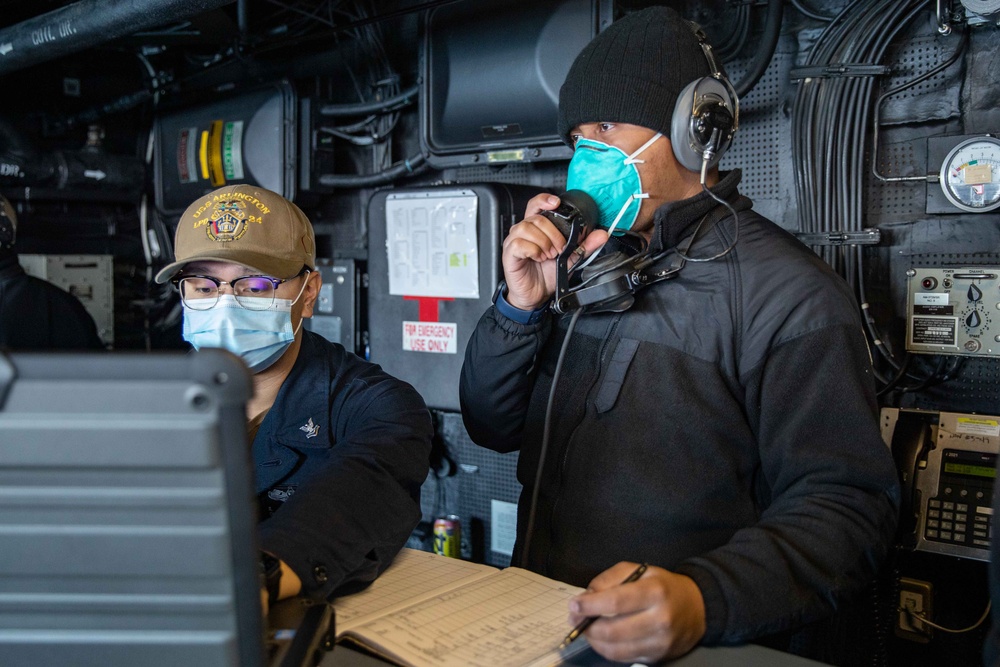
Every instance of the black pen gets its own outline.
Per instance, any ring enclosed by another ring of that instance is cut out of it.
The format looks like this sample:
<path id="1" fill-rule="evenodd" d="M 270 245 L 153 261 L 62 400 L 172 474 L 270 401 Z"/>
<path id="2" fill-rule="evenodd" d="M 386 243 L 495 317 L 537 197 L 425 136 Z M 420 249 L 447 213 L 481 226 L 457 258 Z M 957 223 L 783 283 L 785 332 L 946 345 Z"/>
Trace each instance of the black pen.
<path id="1" fill-rule="evenodd" d="M 576 639 L 595 621 L 600 617 L 595 616 L 593 617 L 588 617 L 578 624 L 565 638 L 559 646 L 559 650 L 566 648 L 570 643 Z M 648 567 L 648 563 L 641 563 L 622 583 L 622 585 L 633 582 L 639 579 Z"/>

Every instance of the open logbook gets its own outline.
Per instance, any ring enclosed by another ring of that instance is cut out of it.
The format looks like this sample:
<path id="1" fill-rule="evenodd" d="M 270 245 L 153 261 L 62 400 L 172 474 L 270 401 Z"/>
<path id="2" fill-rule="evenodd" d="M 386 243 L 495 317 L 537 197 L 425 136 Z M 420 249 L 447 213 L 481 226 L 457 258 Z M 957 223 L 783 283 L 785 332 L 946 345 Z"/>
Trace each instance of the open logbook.
<path id="1" fill-rule="evenodd" d="M 583 589 L 550 579 L 523 569 L 511 567 L 503 570 L 411 549 L 403 549 L 389 568 L 365 591 L 335 599 L 338 638 L 355 642 L 393 662 L 410 667 L 519 667 L 553 665 L 588 648 L 585 638 L 578 639 L 562 652 L 558 651 L 559 644 L 569 631 L 567 601 Z"/>

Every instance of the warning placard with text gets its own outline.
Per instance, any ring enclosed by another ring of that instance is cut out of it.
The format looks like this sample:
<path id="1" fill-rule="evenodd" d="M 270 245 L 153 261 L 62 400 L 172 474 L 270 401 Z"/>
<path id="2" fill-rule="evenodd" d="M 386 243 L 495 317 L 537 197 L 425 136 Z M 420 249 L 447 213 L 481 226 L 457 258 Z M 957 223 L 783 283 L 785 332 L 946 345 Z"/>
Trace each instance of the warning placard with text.
<path id="1" fill-rule="evenodd" d="M 421 352 L 457 354 L 457 323 L 435 322 L 403 321 L 402 346 L 404 350 Z"/>

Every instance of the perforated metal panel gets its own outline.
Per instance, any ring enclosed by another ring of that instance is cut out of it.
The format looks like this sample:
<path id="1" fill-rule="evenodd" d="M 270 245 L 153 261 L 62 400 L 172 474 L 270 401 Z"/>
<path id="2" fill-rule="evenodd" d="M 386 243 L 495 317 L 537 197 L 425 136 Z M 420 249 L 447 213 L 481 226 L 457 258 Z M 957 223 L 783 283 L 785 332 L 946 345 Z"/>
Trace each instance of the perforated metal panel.
<path id="1" fill-rule="evenodd" d="M 453 514 L 460 516 L 462 531 L 462 558 L 505 568 L 510 562 L 510 556 L 491 551 L 491 500 L 497 500 L 517 504 L 522 487 L 516 480 L 517 453 L 499 454 L 478 446 L 469 439 L 460 414 L 434 411 L 437 430 L 443 440 L 452 468 L 444 470 L 440 477 L 434 473 L 430 474 L 421 489 L 422 520 L 429 524 L 438 516 Z M 418 547 L 425 546 L 411 539 L 409 546 Z"/>
<path id="2" fill-rule="evenodd" d="M 902 335 L 905 329 L 906 270 L 918 266 L 931 267 L 993 265 L 1000 261 L 1000 231 L 989 215 L 965 214 L 937 215 L 927 213 L 927 200 L 940 186 L 925 181 L 883 182 L 868 173 L 865 195 L 866 225 L 881 228 L 884 242 L 871 252 L 879 259 L 868 263 L 870 285 L 869 300 L 879 293 L 890 302 L 881 305 L 878 323 L 886 337 L 894 342 L 897 358 L 902 360 Z M 961 105 L 962 88 L 971 84 L 963 68 L 967 58 L 960 58 L 942 72 L 917 85 L 885 100 L 881 108 L 878 166 L 883 177 L 936 175 L 940 158 L 929 153 L 931 143 L 948 143 L 945 137 L 962 134 L 966 123 Z M 989 412 L 1000 402 L 1000 383 L 996 361 L 972 358 L 952 359 L 934 356 L 911 361 L 912 378 L 906 378 L 902 386 L 917 386 L 918 379 L 936 373 L 954 376 L 950 380 L 898 396 L 899 406 L 941 410 Z M 958 44 L 958 35 L 940 36 L 918 20 L 906 34 L 889 48 L 886 59 L 893 72 L 881 82 L 877 94 L 888 91 L 948 61 Z"/>
<path id="3" fill-rule="evenodd" d="M 794 173 L 792 169 L 789 108 L 785 102 L 793 92 L 789 74 L 795 59 L 794 43 L 789 39 L 781 39 L 777 52 L 760 80 L 740 101 L 739 129 L 733 143 L 720 162 L 720 170 L 740 168 L 744 176 L 739 191 L 754 201 L 754 209 L 786 229 L 798 230 L 794 191 Z M 726 62 L 726 70 L 732 82 L 738 82 L 752 62 L 749 57 Z"/>
<path id="4" fill-rule="evenodd" d="M 961 78 L 956 76 L 962 65 L 960 60 L 943 71 L 916 85 L 887 98 L 882 109 L 880 120 L 883 125 L 910 123 L 917 119 L 924 121 L 935 120 L 944 120 L 960 115 L 957 83 Z M 892 68 L 889 76 L 881 78 L 879 94 L 896 88 L 933 69 L 944 62 L 954 53 L 959 41 L 957 35 L 924 34 L 911 37 L 895 45 L 889 56 L 888 63 Z"/>
<path id="5" fill-rule="evenodd" d="M 927 163 L 928 122 L 942 122 L 937 132 L 948 133 L 959 113 L 960 73 L 962 59 L 920 84 L 885 98 L 879 109 L 880 128 L 877 161 L 878 173 L 885 178 L 918 177 L 936 172 Z M 923 34 L 908 38 L 894 44 L 887 55 L 886 63 L 891 67 L 891 74 L 881 80 L 875 94 L 876 98 L 941 65 L 953 54 L 957 44 L 957 38 Z M 937 187 L 921 181 L 885 182 L 866 170 L 867 187 L 865 201 L 866 225 L 872 226 L 891 221 L 913 219 L 923 216 L 927 187 Z M 869 149 L 866 164 L 872 159 Z"/>

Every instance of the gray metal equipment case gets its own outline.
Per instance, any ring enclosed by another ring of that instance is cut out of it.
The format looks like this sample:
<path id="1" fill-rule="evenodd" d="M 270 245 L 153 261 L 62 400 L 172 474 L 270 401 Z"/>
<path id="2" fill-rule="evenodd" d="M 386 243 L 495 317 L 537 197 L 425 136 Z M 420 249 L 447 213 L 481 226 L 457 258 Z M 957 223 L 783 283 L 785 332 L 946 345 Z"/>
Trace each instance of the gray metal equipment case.
<path id="1" fill-rule="evenodd" d="M 250 377 L 243 363 L 225 351 L 212 350 L 188 354 L 0 354 L 0 657 L 6 667 L 50 665 L 101 666 L 225 665 L 251 667 L 267 664 L 259 597 L 260 586 L 252 476 L 246 439 L 244 405 L 250 394 Z"/>

